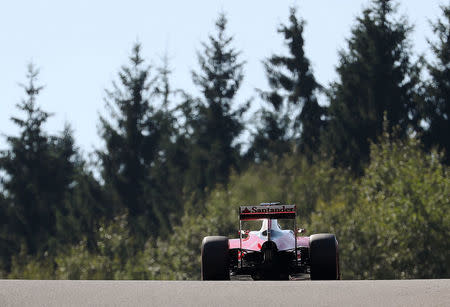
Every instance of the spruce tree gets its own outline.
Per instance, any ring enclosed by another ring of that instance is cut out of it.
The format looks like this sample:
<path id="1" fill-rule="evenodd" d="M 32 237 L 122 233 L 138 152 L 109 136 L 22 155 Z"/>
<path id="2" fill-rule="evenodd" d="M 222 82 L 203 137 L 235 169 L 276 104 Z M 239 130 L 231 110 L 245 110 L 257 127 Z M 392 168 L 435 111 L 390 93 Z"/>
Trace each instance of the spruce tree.
<path id="1" fill-rule="evenodd" d="M 412 29 L 408 24 L 405 18 L 395 19 L 396 8 L 392 0 L 373 0 L 370 7 L 364 10 L 362 16 L 357 18 L 357 24 L 353 27 L 351 37 L 347 40 L 348 50 L 339 52 L 340 62 L 336 69 L 340 80 L 332 84 L 330 102 L 330 123 L 327 135 L 326 146 L 327 152 L 333 153 L 336 163 L 345 166 L 349 166 L 357 174 L 362 172 L 362 166 L 369 160 L 370 142 L 376 142 L 383 130 L 384 117 L 386 129 L 388 133 L 395 131 L 395 135 L 399 137 L 405 137 L 417 123 L 413 121 L 412 114 L 417 113 L 417 107 L 414 103 L 419 74 L 419 68 L 411 62 L 411 48 L 408 37 Z"/>
<path id="2" fill-rule="evenodd" d="M 111 207 L 111 211 L 127 209 L 130 218 L 129 223 L 137 233 L 152 214 L 152 202 L 144 193 L 146 185 L 152 185 L 149 181 L 149 169 L 156 153 L 155 138 L 150 120 L 151 107 L 149 102 L 154 80 L 150 80 L 150 68 L 144 64 L 144 60 L 141 56 L 141 44 L 135 44 L 130 57 L 130 65 L 122 67 L 118 74 L 120 83 L 113 82 L 113 90 L 106 90 L 107 96 L 106 101 L 111 121 L 101 115 L 100 120 L 100 136 L 104 140 L 106 148 L 98 152 L 102 166 L 102 176 L 105 183 L 105 187 L 118 196 L 118 208 Z M 152 230 L 157 229 L 153 219 L 148 221 Z"/>
<path id="3" fill-rule="evenodd" d="M 437 43 L 429 42 L 432 50 L 435 56 L 435 62 L 428 64 L 428 69 L 431 79 L 426 88 L 425 109 L 425 120 L 428 126 L 423 136 L 424 142 L 428 147 L 436 146 L 445 152 L 445 163 L 450 164 L 450 139 L 449 135 L 450 127 L 450 5 L 441 7 L 443 15 L 443 19 L 438 19 L 437 22 L 432 24 L 433 31 L 437 37 Z"/>
<path id="4" fill-rule="evenodd" d="M 179 114 L 178 107 L 174 101 L 178 100 L 180 91 L 172 88 L 170 81 L 172 72 L 167 54 L 162 60 L 162 64 L 157 68 L 156 91 L 156 97 L 159 101 L 159 108 L 155 110 L 152 116 L 152 120 L 156 127 L 158 146 L 158 153 L 155 157 L 151 171 L 151 177 L 153 178 L 154 188 L 158 191 L 155 202 L 158 204 L 156 212 L 160 221 L 160 232 L 167 233 L 177 221 L 183 213 L 184 198 L 185 176 L 188 167 L 187 136 L 180 132 L 180 123 L 177 117 Z"/>
<path id="5" fill-rule="evenodd" d="M 199 70 L 192 73 L 194 82 L 203 94 L 199 100 L 189 100 L 190 103 L 194 103 L 192 117 L 188 121 L 188 130 L 192 131 L 191 140 L 190 185 L 191 189 L 203 194 L 205 188 L 210 188 L 217 184 L 226 184 L 232 168 L 239 169 L 240 147 L 236 142 L 244 128 L 242 114 L 248 109 L 248 105 L 234 106 L 234 99 L 243 79 L 243 62 L 239 60 L 240 53 L 231 46 L 233 38 L 226 34 L 227 18 L 221 13 L 216 22 L 216 36 L 210 35 L 208 43 L 202 43 L 203 51 L 198 53 Z"/>
<path id="6" fill-rule="evenodd" d="M 72 183 L 75 166 L 73 159 L 76 154 L 71 137 L 69 143 L 65 143 L 68 139 L 48 135 L 42 128 L 49 117 L 49 113 L 44 111 L 37 105 L 36 100 L 43 87 L 36 85 L 39 71 L 30 63 L 27 76 L 28 84 L 23 85 L 27 98 L 17 105 L 18 109 L 26 114 L 24 119 L 13 116 L 12 120 L 20 129 L 20 136 L 10 136 L 6 138 L 10 148 L 1 153 L 0 168 L 6 175 L 1 181 L 9 204 L 8 212 L 8 235 L 6 239 L 11 242 L 17 253 L 19 248 L 24 247 L 29 254 L 41 254 L 46 251 L 55 251 L 60 237 L 56 225 L 56 217 L 63 210 L 66 197 Z"/>
<path id="7" fill-rule="evenodd" d="M 278 31 L 283 37 L 288 51 L 288 55 L 273 55 L 263 63 L 270 88 L 269 92 L 261 92 L 263 98 L 268 104 L 270 108 L 260 111 L 260 124 L 249 153 L 257 160 L 268 159 L 271 154 L 279 155 L 289 151 L 295 143 L 299 146 L 300 150 L 309 157 L 318 150 L 320 143 L 320 135 L 324 125 L 322 118 L 326 111 L 318 104 L 316 94 L 322 88 L 315 79 L 309 59 L 305 56 L 303 32 L 305 21 L 296 17 L 296 8 L 291 8 L 288 25 L 281 25 Z"/>
<path id="8" fill-rule="evenodd" d="M 171 91 L 168 79 L 170 72 L 167 65 L 154 74 L 152 68 L 146 64 L 141 54 L 141 44 L 135 44 L 130 59 L 129 65 L 122 67 L 119 73 L 119 83 L 113 82 L 113 90 L 107 90 L 107 106 L 110 112 L 110 118 L 100 117 L 100 134 L 106 145 L 105 149 L 97 151 L 102 165 L 102 176 L 105 182 L 106 189 L 110 191 L 110 198 L 115 200 L 111 208 L 116 214 L 126 211 L 129 217 L 128 221 L 132 231 L 138 241 L 145 240 L 148 235 L 157 236 L 170 228 L 170 217 L 180 204 L 179 198 L 183 185 L 174 179 L 177 175 L 176 167 L 178 162 L 172 156 L 175 150 L 172 145 L 176 142 L 177 137 L 174 125 L 175 120 L 171 113 L 169 102 Z"/>
<path id="9" fill-rule="evenodd" d="M 52 144 L 53 152 L 56 158 L 54 166 L 59 170 L 58 177 L 54 178 L 60 185 L 59 187 L 55 186 L 55 192 L 61 193 L 60 197 L 64 200 L 56 212 L 56 222 L 57 244 L 61 246 L 79 243 L 81 239 L 86 239 L 90 245 L 94 240 L 95 234 L 98 229 L 98 222 L 104 218 L 112 218 L 110 212 L 106 211 L 108 201 L 100 184 L 89 169 L 87 163 L 80 153 L 79 149 L 75 144 L 73 131 L 69 124 L 66 124 L 62 132 L 55 137 L 52 137 Z"/>

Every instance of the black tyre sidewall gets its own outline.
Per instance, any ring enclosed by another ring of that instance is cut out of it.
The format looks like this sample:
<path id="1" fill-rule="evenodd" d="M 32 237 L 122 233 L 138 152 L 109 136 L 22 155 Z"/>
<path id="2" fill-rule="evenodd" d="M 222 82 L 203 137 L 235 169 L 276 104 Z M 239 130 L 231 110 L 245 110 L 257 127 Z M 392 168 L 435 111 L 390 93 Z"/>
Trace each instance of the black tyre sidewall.
<path id="1" fill-rule="evenodd" d="M 228 238 L 221 236 L 210 236 L 203 239 L 201 252 L 202 256 L 202 260 L 201 271 L 202 280 L 230 280 L 229 263 L 229 255 Z"/>
<path id="2" fill-rule="evenodd" d="M 338 259 L 337 242 L 336 238 L 334 234 L 316 234 L 310 236 L 310 258 L 311 280 L 335 280 L 339 279 Z"/>

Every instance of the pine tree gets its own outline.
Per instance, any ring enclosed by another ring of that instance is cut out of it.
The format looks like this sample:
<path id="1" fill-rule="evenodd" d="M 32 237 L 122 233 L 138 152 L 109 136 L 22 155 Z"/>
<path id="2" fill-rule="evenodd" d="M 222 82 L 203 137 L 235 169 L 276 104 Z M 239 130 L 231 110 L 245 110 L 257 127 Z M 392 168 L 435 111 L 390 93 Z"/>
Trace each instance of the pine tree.
<path id="1" fill-rule="evenodd" d="M 320 135 L 324 125 L 322 118 L 325 113 L 325 109 L 318 104 L 316 94 L 322 88 L 317 82 L 313 74 L 310 62 L 305 55 L 303 33 L 305 21 L 296 17 L 296 8 L 290 8 L 289 25 L 281 25 L 277 32 L 283 35 L 289 54 L 285 55 L 272 55 L 264 64 L 270 88 L 270 92 L 261 92 L 263 98 L 269 105 L 270 109 L 265 109 L 260 112 L 260 119 L 261 123 L 255 136 L 250 152 L 256 160 L 268 159 L 270 154 L 279 155 L 289 151 L 294 143 L 298 143 L 300 150 L 309 157 L 318 150 L 320 143 Z"/>
<path id="2" fill-rule="evenodd" d="M 330 123 L 327 135 L 326 146 L 327 152 L 334 154 L 336 163 L 346 166 L 350 166 L 355 173 L 361 173 L 363 164 L 369 160 L 370 142 L 376 142 L 383 130 L 384 117 L 386 117 L 387 132 L 392 132 L 395 128 L 397 137 L 405 137 L 408 133 L 417 123 L 413 121 L 412 114 L 417 113 L 417 107 L 414 103 L 415 99 L 415 93 L 419 77 L 419 69 L 417 65 L 411 63 L 411 48 L 408 40 L 408 36 L 412 29 L 404 18 L 398 20 L 394 19 L 396 9 L 391 0 L 373 0 L 371 6 L 363 12 L 362 16 L 357 18 L 357 22 L 348 41 L 348 51 L 340 51 L 340 62 L 337 68 L 339 80 L 332 85 L 330 108 Z"/>
<path id="3" fill-rule="evenodd" d="M 444 19 L 432 24 L 434 33 L 437 35 L 438 41 L 435 43 L 429 42 L 436 59 L 435 63 L 428 64 L 428 70 L 432 79 L 427 86 L 425 102 L 425 121 L 429 125 L 423 136 L 424 142 L 428 147 L 437 146 L 441 150 L 445 151 L 445 163 L 450 164 L 450 138 L 448 134 L 450 130 L 450 5 L 441 7 Z"/>
<path id="4" fill-rule="evenodd" d="M 153 75 L 151 67 L 146 65 L 141 55 L 141 44 L 136 44 L 133 48 L 129 66 L 123 66 L 119 73 L 120 84 L 113 82 L 113 90 L 107 90 L 107 106 L 110 112 L 110 120 L 102 116 L 100 120 L 101 136 L 105 142 L 106 148 L 98 152 L 102 167 L 102 176 L 105 182 L 105 187 L 111 192 L 109 197 L 115 200 L 116 205 L 111 208 L 117 214 L 126 211 L 129 217 L 129 223 L 132 233 L 136 236 L 138 241 L 147 239 L 148 234 L 155 236 L 169 230 L 171 214 L 178 210 L 181 202 L 179 199 L 183 185 L 176 185 L 172 182 L 180 183 L 173 178 L 178 174 L 174 170 L 178 165 L 179 161 L 173 161 L 180 156 L 173 157 L 175 150 L 173 146 L 177 139 L 177 133 L 175 129 L 175 119 L 172 115 L 169 107 L 171 91 L 168 79 L 170 74 L 167 62 L 158 72 Z"/>
<path id="5" fill-rule="evenodd" d="M 112 207 L 111 211 L 128 209 L 130 220 L 130 226 L 135 227 L 134 231 L 138 232 L 140 227 L 144 227 L 144 223 L 152 214 L 152 202 L 144 193 L 146 185 L 151 185 L 149 179 L 150 165 L 156 155 L 155 136 L 150 118 L 151 108 L 149 101 L 154 81 L 150 79 L 150 67 L 144 65 L 144 60 L 141 56 L 141 44 L 134 44 L 129 66 L 123 66 L 118 74 L 120 83 L 113 82 L 113 90 L 106 90 L 107 95 L 106 102 L 110 113 L 111 121 L 104 117 L 100 116 L 100 134 L 105 143 L 106 147 L 103 151 L 98 151 L 102 168 L 102 176 L 105 182 L 105 187 L 118 196 L 119 208 Z M 149 229 L 156 230 L 156 222 L 151 218 Z"/>
<path id="6" fill-rule="evenodd" d="M 236 142 L 244 127 L 242 117 L 243 113 L 248 109 L 248 104 L 233 108 L 234 99 L 243 79 L 243 62 L 238 60 L 240 53 L 231 46 L 233 38 L 226 35 L 227 18 L 221 13 L 216 22 L 217 36 L 209 36 L 209 43 L 203 43 L 203 51 L 198 53 L 198 58 L 200 69 L 192 73 L 194 82 L 203 94 L 200 100 L 189 100 L 189 103 L 196 103 L 192 108 L 191 118 L 187 120 L 188 130 L 192 131 L 191 140 L 192 145 L 191 152 L 190 179 L 191 190 L 197 191 L 202 195 L 205 188 L 212 188 L 216 184 L 226 184 L 232 168 L 239 169 L 240 147 Z"/>
<path id="7" fill-rule="evenodd" d="M 98 228 L 98 222 L 103 218 L 112 218 L 111 214 L 105 210 L 105 204 L 109 203 L 101 186 L 87 166 L 87 163 L 80 153 L 78 148 L 75 144 L 72 128 L 67 123 L 62 132 L 57 136 L 52 138 L 52 146 L 55 157 L 55 162 L 54 166 L 59 170 L 58 177 L 54 178 L 60 186 L 55 186 L 54 193 L 61 193 L 60 198 L 64 200 L 56 212 L 55 218 L 57 239 L 56 243 L 60 246 L 66 246 L 72 244 L 76 244 L 83 239 L 87 239 L 88 243 L 92 243 Z"/>
<path id="8" fill-rule="evenodd" d="M 42 126 L 51 114 L 41 110 L 36 104 L 36 98 L 43 87 L 36 85 L 38 71 L 31 63 L 28 67 L 28 85 L 22 85 L 28 97 L 18 104 L 17 108 L 26 113 L 26 119 L 10 118 L 14 123 L 20 127 L 21 132 L 19 137 L 8 136 L 7 141 L 12 149 L 3 152 L 0 164 L 2 169 L 7 175 L 4 179 L 3 185 L 11 202 L 13 207 L 9 221 L 9 229 L 10 241 L 17 240 L 15 245 L 16 251 L 22 243 L 30 253 L 36 253 L 48 238 L 51 225 L 51 213 L 47 205 L 41 199 L 40 186 L 46 183 L 48 179 L 40 170 L 45 168 L 48 157 L 49 144 L 47 135 L 42 131 Z"/>
<path id="9" fill-rule="evenodd" d="M 73 138 L 67 139 L 49 135 L 43 131 L 43 125 L 51 115 L 44 111 L 37 105 L 36 100 L 43 87 L 36 84 L 39 71 L 30 63 L 27 76 L 28 84 L 23 86 L 27 96 L 17 107 L 25 113 L 25 120 L 13 116 L 12 120 L 20 129 L 20 135 L 6 137 L 10 149 L 3 151 L 0 160 L 0 168 L 6 175 L 2 182 L 7 200 L 10 205 L 8 209 L 8 239 L 17 253 L 23 246 L 29 254 L 41 254 L 46 251 L 53 251 L 57 248 L 58 234 L 56 223 L 56 217 L 63 209 L 66 196 L 73 179 L 75 164 L 71 161 L 76 153 L 73 146 Z"/>
<path id="10" fill-rule="evenodd" d="M 158 153 L 152 166 L 151 175 L 153 179 L 154 187 L 158 192 L 156 195 L 157 212 L 160 222 L 160 231 L 163 233 L 168 233 L 173 225 L 181 216 L 183 212 L 184 199 L 185 175 L 188 168 L 188 154 L 186 144 L 186 136 L 180 132 L 180 124 L 177 118 L 178 114 L 178 106 L 174 103 L 178 98 L 180 91 L 172 88 L 170 81 L 172 71 L 169 64 L 169 60 L 166 54 L 162 60 L 161 66 L 157 68 L 156 92 L 156 96 L 160 101 L 160 108 L 155 111 L 152 116 L 153 121 L 157 127 L 158 135 Z"/>

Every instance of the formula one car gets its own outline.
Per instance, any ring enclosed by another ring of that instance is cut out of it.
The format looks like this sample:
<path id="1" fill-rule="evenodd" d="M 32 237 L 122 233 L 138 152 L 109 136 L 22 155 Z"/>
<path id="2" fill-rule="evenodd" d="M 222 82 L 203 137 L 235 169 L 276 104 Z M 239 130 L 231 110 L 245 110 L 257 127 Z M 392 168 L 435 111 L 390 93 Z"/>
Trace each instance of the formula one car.
<path id="1" fill-rule="evenodd" d="M 335 280 L 340 279 L 338 247 L 338 243 L 334 234 L 316 234 L 309 236 L 297 236 L 298 233 L 304 233 L 303 229 L 296 229 L 296 205 L 282 205 L 278 203 L 263 203 L 257 206 L 241 206 L 239 210 L 239 239 L 231 239 L 221 236 L 208 236 L 203 239 L 201 251 L 202 259 L 201 270 L 202 280 L 229 280 L 230 276 L 243 275 L 249 275 L 255 280 L 282 280 L 295 279 L 295 276 L 309 274 L 311 280 Z M 256 231 L 243 230 L 243 222 L 252 221 L 261 224 L 261 228 Z M 279 224 L 283 221 L 290 221 L 293 225 L 292 230 L 283 230 Z"/>

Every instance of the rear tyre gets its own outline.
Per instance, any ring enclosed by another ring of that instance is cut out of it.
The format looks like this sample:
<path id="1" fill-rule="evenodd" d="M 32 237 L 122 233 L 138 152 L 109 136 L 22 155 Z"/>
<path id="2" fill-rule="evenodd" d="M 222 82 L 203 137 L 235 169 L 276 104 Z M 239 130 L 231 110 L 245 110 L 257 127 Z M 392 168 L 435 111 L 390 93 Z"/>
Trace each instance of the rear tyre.
<path id="1" fill-rule="evenodd" d="M 202 280 L 230 280 L 230 273 L 229 268 L 230 266 L 228 242 L 228 238 L 221 236 L 208 236 L 203 239 L 201 251 L 202 259 L 201 272 L 202 276 Z"/>
<path id="2" fill-rule="evenodd" d="M 316 234 L 310 236 L 310 270 L 311 280 L 335 280 L 339 279 L 339 272 L 338 251 L 337 242 L 336 238 L 334 234 Z"/>

